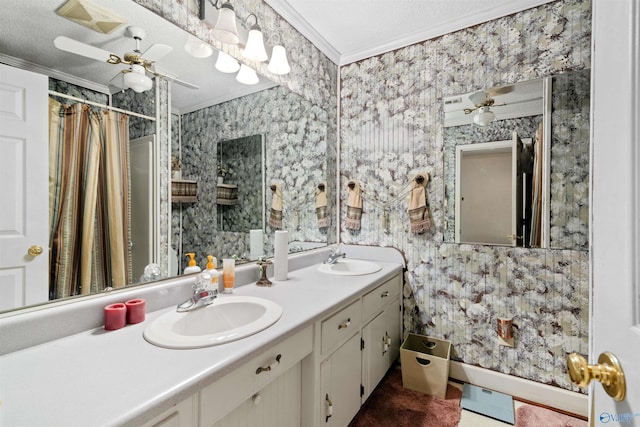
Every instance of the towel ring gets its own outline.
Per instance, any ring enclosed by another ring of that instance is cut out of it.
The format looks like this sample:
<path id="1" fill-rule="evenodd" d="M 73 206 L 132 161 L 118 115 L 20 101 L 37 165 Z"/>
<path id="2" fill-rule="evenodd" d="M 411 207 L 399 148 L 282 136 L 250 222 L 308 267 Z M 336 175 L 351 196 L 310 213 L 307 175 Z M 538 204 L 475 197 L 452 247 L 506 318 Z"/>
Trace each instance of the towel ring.
<path id="1" fill-rule="evenodd" d="M 271 191 L 275 192 L 277 190 L 277 186 L 273 184 L 270 187 Z"/>
<path id="2" fill-rule="evenodd" d="M 355 187 L 355 182 L 353 181 L 348 181 L 350 182 L 347 185 L 352 191 Z"/>
<path id="3" fill-rule="evenodd" d="M 422 185 L 424 183 L 425 179 L 426 178 L 422 175 L 417 175 L 415 178 L 415 180 L 417 183 Z"/>
<path id="4" fill-rule="evenodd" d="M 317 190 L 324 191 L 325 191 L 325 184 L 321 183 L 322 184 L 318 184 L 317 188 L 319 189 Z"/>

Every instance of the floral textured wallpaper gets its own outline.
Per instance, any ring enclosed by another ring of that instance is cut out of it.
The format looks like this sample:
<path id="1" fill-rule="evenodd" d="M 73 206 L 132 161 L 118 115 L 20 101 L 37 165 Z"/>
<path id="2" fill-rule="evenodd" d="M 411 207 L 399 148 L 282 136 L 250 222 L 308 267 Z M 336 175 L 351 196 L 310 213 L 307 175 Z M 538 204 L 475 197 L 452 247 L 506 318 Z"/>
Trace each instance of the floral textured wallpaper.
<path id="1" fill-rule="evenodd" d="M 265 142 L 266 187 L 276 183 L 281 186 L 283 197 L 283 229 L 289 230 L 289 241 L 324 243 L 336 237 L 332 236 L 335 226 L 324 229 L 318 228 L 315 210 L 315 189 L 318 184 L 328 180 L 329 169 L 327 152 L 332 149 L 329 116 L 325 110 L 284 88 L 279 86 L 224 103 L 182 115 L 179 123 L 181 147 L 173 152 L 179 152 L 183 178 L 198 180 L 198 201 L 192 204 L 182 203 L 179 207 L 174 204 L 173 215 L 174 236 L 181 238 L 175 241 L 178 252 L 196 252 L 199 259 L 209 253 L 219 259 L 233 255 L 242 256 L 249 251 L 249 230 L 256 227 L 247 215 L 262 216 L 261 206 L 248 208 L 237 206 L 231 209 L 241 209 L 243 213 L 237 215 L 234 232 L 220 230 L 216 220 L 220 206 L 216 204 L 217 188 L 217 155 L 219 143 L 252 135 L 263 135 Z M 267 225 L 265 232 L 265 253 L 273 255 L 273 229 Z M 243 163 L 225 164 L 225 169 L 243 170 L 247 166 Z M 266 188 L 266 213 L 271 206 L 271 189 Z M 225 181 L 242 185 L 240 177 L 231 178 L 225 177 Z M 260 174 L 244 178 L 246 180 L 261 180 Z M 223 210 L 227 211 L 230 207 L 224 205 Z"/>
<path id="2" fill-rule="evenodd" d="M 340 240 L 345 243 L 396 247 L 402 251 L 407 261 L 404 294 L 404 331 L 421 333 L 452 341 L 452 359 L 504 373 L 576 391 L 566 372 L 565 357 L 568 352 L 588 353 L 589 256 L 586 250 L 533 249 L 444 243 L 444 136 L 442 99 L 451 95 L 590 68 L 591 3 L 579 0 L 561 0 L 341 67 L 340 117 L 341 147 L 341 182 L 357 179 L 363 187 L 362 229 L 354 233 L 341 227 Z M 427 196 L 435 227 L 424 234 L 410 234 L 406 198 L 395 202 L 393 198 L 417 170 L 430 173 Z M 514 316 L 515 348 L 499 346 L 496 333 L 496 319 L 500 316 Z M 341 187 L 341 225 L 345 222 L 347 193 Z M 384 201 L 391 201 L 386 208 L 390 212 L 388 225 L 381 222 Z"/>

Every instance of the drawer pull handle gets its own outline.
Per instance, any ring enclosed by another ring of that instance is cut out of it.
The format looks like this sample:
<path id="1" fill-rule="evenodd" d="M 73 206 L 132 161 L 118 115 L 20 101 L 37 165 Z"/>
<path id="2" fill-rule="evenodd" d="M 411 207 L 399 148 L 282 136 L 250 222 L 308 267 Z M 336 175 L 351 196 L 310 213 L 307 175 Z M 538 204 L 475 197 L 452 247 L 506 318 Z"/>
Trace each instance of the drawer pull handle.
<path id="1" fill-rule="evenodd" d="M 351 322 L 350 318 L 348 318 L 347 321 L 339 325 L 338 328 L 339 330 L 347 328 L 350 326 Z"/>
<path id="2" fill-rule="evenodd" d="M 389 291 L 386 291 L 381 294 L 381 298 L 384 298 L 389 296 Z"/>
<path id="3" fill-rule="evenodd" d="M 383 350 L 382 355 L 385 355 L 388 351 L 391 345 L 392 339 L 391 341 L 391 337 L 388 334 L 388 332 L 385 332 L 385 336 L 382 339 L 383 346 Z"/>
<path id="4" fill-rule="evenodd" d="M 271 364 L 265 367 L 261 367 L 257 368 L 256 372 L 256 376 L 257 375 L 263 372 L 268 372 L 274 369 L 279 365 L 282 355 L 280 354 L 279 353 Z"/>
<path id="5" fill-rule="evenodd" d="M 333 414 L 333 405 L 331 400 L 329 399 L 328 394 L 326 394 L 325 403 L 325 408 L 326 416 L 325 423 L 327 423 L 332 416 Z"/>

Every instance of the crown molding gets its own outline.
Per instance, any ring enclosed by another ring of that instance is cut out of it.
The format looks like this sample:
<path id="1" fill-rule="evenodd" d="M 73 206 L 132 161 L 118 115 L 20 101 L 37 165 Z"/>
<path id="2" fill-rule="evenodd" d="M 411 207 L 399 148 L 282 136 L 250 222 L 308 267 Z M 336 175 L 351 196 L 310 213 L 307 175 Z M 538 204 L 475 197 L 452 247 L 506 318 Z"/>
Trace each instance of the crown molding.
<path id="1" fill-rule="evenodd" d="M 269 5 L 336 64 L 342 66 L 414 44 L 509 15 L 544 4 L 553 2 L 558 0 L 522 0 L 505 2 L 498 6 L 478 12 L 473 12 L 460 16 L 453 20 L 445 21 L 436 26 L 423 29 L 402 36 L 376 46 L 365 46 L 361 49 L 357 49 L 347 52 L 340 52 L 333 46 L 301 15 L 291 6 L 287 0 L 265 0 Z"/>
<path id="2" fill-rule="evenodd" d="M 329 58 L 333 62 L 338 65 L 342 65 L 340 63 L 341 53 L 323 37 L 303 16 L 299 14 L 297 10 L 292 7 L 287 0 L 265 0 L 266 3 L 277 13 L 288 22 L 299 32 Z"/>

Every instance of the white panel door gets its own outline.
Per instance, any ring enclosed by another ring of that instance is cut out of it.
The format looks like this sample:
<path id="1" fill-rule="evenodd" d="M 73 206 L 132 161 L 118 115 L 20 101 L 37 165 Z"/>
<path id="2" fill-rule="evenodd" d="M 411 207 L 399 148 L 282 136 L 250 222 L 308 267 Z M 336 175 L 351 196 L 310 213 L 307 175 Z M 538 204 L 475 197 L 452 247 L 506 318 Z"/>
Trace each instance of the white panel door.
<path id="1" fill-rule="evenodd" d="M 48 77 L 0 64 L 0 311 L 47 301 L 48 297 L 48 221 Z"/>
<path id="2" fill-rule="evenodd" d="M 611 352 L 617 356 L 626 377 L 626 397 L 621 402 L 612 399 L 596 381 L 591 382 L 591 425 L 621 426 L 628 425 L 640 426 L 640 303 L 640 178 L 640 3 L 636 0 L 594 0 L 593 5 L 593 27 L 594 49 L 592 61 L 592 156 L 591 179 L 592 191 L 591 228 L 591 253 L 592 309 L 589 363 L 596 364 L 601 353 Z"/>

